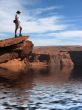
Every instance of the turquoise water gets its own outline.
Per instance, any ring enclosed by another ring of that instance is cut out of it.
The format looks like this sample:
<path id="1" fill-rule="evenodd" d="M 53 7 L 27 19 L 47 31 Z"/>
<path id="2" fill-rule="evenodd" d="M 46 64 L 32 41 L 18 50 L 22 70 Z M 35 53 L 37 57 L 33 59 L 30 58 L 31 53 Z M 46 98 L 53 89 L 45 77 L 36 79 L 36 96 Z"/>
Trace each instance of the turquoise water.
<path id="1" fill-rule="evenodd" d="M 35 70 L 32 70 L 32 69 L 27 72 L 25 72 L 16 77 L 17 76 L 12 76 L 16 78 L 14 78 L 10 79 L 1 77 L 0 80 L 0 110 L 82 110 L 82 75 L 81 68 L 74 68 L 76 69 L 69 68 L 63 67 L 65 68 L 61 68 L 55 67 L 57 68 L 47 68 Z"/>

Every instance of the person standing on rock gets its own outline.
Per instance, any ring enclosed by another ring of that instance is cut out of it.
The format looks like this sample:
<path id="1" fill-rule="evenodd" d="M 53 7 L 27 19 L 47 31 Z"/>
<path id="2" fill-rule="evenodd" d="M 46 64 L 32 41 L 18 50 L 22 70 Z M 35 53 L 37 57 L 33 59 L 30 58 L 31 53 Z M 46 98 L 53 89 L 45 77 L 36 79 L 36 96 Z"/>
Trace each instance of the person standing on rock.
<path id="1" fill-rule="evenodd" d="M 19 36 L 22 36 L 21 31 L 22 33 L 22 28 L 20 20 L 20 16 L 21 12 L 19 11 L 17 11 L 15 16 L 15 20 L 13 21 L 15 24 L 15 37 L 17 37 L 17 31 L 19 28 Z"/>

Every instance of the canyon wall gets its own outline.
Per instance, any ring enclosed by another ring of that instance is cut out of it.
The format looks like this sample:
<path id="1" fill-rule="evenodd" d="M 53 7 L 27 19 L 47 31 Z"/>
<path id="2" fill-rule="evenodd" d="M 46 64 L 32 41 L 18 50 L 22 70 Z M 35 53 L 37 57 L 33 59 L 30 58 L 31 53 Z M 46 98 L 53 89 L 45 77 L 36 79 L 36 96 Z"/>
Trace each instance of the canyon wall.
<path id="1" fill-rule="evenodd" d="M 82 47 L 80 46 L 62 46 L 40 47 L 34 47 L 33 43 L 31 43 L 33 42 L 28 40 L 28 36 L 21 36 L 23 37 L 12 38 L 0 41 L 0 68 L 3 68 L 8 69 L 12 71 L 12 69 L 15 73 L 16 72 L 20 70 L 24 70 L 30 68 L 38 69 L 48 67 L 48 66 L 53 67 L 59 66 L 60 67 L 72 67 L 72 68 L 76 66 L 82 66 Z"/>
<path id="2" fill-rule="evenodd" d="M 34 48 L 33 52 L 35 53 L 38 61 L 39 57 L 37 57 L 37 56 L 41 56 L 40 57 L 44 55 L 46 55 L 48 58 L 48 59 L 45 60 L 48 61 L 51 66 L 62 66 L 60 67 L 66 66 L 73 67 L 78 66 L 82 66 L 82 47 L 80 46 L 57 46 L 59 47 L 56 46 L 52 47 L 40 47 Z M 50 61 L 49 61 L 49 57 L 50 57 Z"/>

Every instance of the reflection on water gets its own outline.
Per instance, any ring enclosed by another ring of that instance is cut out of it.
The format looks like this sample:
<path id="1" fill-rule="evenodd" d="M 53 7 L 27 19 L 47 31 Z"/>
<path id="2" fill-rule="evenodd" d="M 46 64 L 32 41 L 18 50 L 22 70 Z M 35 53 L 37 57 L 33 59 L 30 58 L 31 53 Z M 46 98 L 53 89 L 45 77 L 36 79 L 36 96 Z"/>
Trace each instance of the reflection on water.
<path id="1" fill-rule="evenodd" d="M 67 67 L 61 68 L 56 67 L 54 68 L 45 68 L 36 70 L 30 69 L 26 72 L 17 73 L 13 73 L 9 71 L 1 69 L 0 70 L 0 110 L 82 110 L 82 73 L 81 68 L 74 68 L 76 69 L 69 68 L 65 68 Z"/>

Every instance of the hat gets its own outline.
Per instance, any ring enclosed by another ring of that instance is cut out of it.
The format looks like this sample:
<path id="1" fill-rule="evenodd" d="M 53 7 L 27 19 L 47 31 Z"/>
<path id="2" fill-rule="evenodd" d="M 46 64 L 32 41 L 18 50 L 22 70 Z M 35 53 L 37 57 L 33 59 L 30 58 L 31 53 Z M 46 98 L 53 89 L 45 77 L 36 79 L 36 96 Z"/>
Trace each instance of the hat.
<path id="1" fill-rule="evenodd" d="M 22 13 L 19 11 L 15 12 L 18 13 Z"/>

